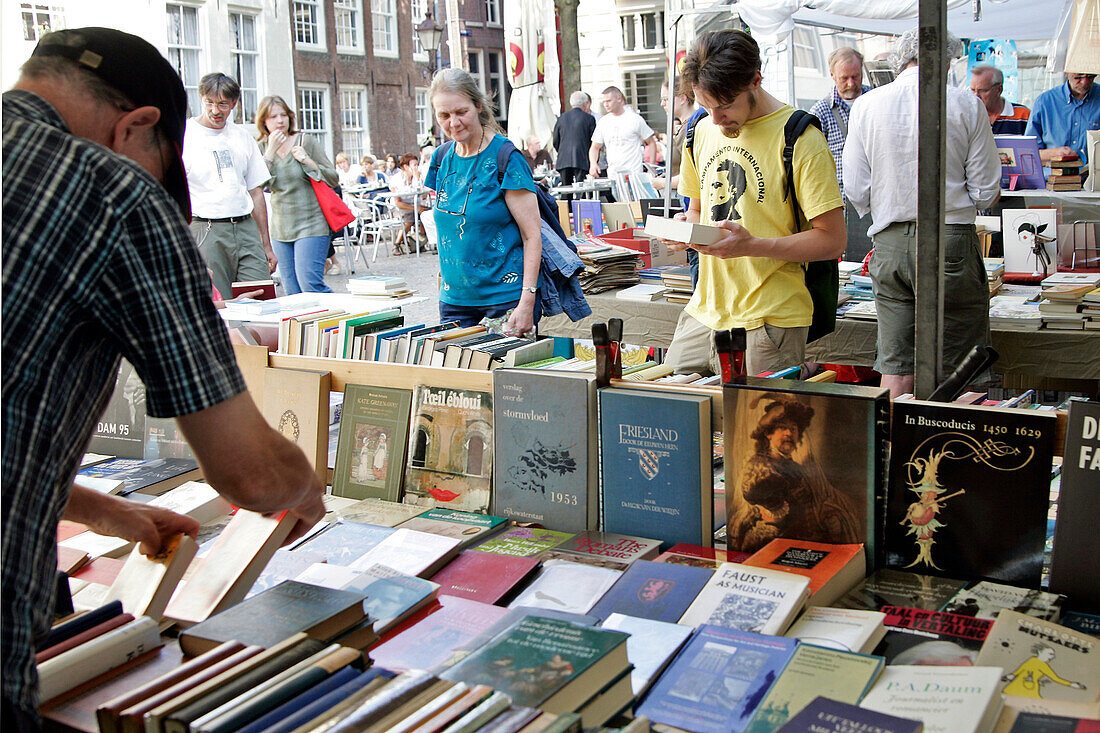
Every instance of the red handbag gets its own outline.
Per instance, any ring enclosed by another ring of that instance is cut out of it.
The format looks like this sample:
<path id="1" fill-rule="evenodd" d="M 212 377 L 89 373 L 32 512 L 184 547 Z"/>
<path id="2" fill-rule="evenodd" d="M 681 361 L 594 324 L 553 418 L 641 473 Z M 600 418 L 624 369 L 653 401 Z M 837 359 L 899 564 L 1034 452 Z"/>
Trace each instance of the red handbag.
<path id="1" fill-rule="evenodd" d="M 326 220 L 333 231 L 338 231 L 352 222 L 356 220 L 356 216 L 336 192 L 325 182 L 309 178 L 320 207 Z"/>

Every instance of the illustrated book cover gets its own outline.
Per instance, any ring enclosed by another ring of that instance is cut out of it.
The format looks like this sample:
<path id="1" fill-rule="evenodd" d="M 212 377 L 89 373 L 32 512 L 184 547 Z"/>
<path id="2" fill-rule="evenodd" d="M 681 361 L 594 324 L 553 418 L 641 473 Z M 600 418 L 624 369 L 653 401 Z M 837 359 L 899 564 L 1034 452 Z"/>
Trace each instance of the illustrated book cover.
<path id="1" fill-rule="evenodd" d="M 1026 274 L 1045 277 L 1055 272 L 1058 255 L 1058 240 L 1057 213 L 1055 209 L 1030 208 L 1026 209 L 1006 209 L 1002 211 L 1002 232 L 1004 247 L 1004 262 L 1006 274 Z"/>
<path id="2" fill-rule="evenodd" d="M 744 384 L 726 384 L 723 389 L 728 550 L 755 552 L 777 537 L 835 544 L 865 544 L 868 567 L 878 567 L 887 462 L 890 408 L 887 391 L 878 388 L 747 377 Z"/>
<path id="3" fill-rule="evenodd" d="M 847 592 L 832 605 L 839 607 L 876 611 L 885 606 L 896 606 L 916 608 L 931 611 L 938 611 L 959 591 L 968 586 L 966 581 L 886 568 L 880 568 Z"/>
<path id="4" fill-rule="evenodd" d="M 345 387 L 332 491 L 334 495 L 358 499 L 377 498 L 395 502 L 401 499 L 411 406 L 411 394 L 406 390 L 350 384 Z"/>
<path id="5" fill-rule="evenodd" d="M 675 623 L 680 619 L 715 572 L 709 569 L 676 564 L 640 560 L 632 564 L 588 613 L 603 620 L 615 612 L 633 617 Z"/>
<path id="6" fill-rule="evenodd" d="M 707 624 L 763 634 L 781 634 L 788 627 L 802 607 L 808 595 L 809 579 L 804 576 L 727 562 L 718 568 L 680 620 L 680 623 L 696 626 Z"/>
<path id="7" fill-rule="evenodd" d="M 972 616 L 983 619 L 995 619 L 1000 611 L 1004 609 L 1012 610 L 1049 621 L 1058 622 L 1062 612 L 1066 597 L 1062 595 L 1038 590 L 1021 588 L 987 581 L 981 581 L 973 586 L 960 591 L 945 604 L 942 610 L 948 613 Z"/>
<path id="8" fill-rule="evenodd" d="M 890 487 L 886 523 L 887 564 L 893 567 L 960 578 L 989 579 L 1026 587 L 1039 587 L 1043 561 L 1056 421 L 1054 412 L 960 405 L 907 400 L 894 403 Z"/>
<path id="9" fill-rule="evenodd" d="M 922 733 L 923 725 L 922 721 L 876 712 L 825 697 L 818 696 L 791 718 L 780 730 L 784 733 L 849 733 L 853 731 L 876 731 L 876 733 Z"/>
<path id="10" fill-rule="evenodd" d="M 493 513 L 518 521 L 549 524 L 562 531 L 595 530 L 598 522 L 598 464 L 595 378 L 592 374 L 544 371 L 532 369 L 499 369 L 492 372 L 497 424 L 495 433 Z"/>
<path id="11" fill-rule="evenodd" d="M 509 609 L 526 606 L 582 614 L 587 614 L 594 604 L 602 597 L 621 575 L 621 571 L 602 567 L 559 560 L 545 561 L 532 580 L 509 604 Z"/>
<path id="12" fill-rule="evenodd" d="M 300 447 L 323 482 L 327 482 L 327 472 L 329 399 L 331 380 L 330 372 L 295 369 L 266 368 L 264 372 L 263 414 L 268 423 L 285 437 Z"/>
<path id="13" fill-rule="evenodd" d="M 488 513 L 490 502 L 490 482 L 493 460 L 493 405 L 491 393 L 474 390 L 452 389 L 418 385 L 414 391 L 405 485 L 404 502 L 429 508 L 437 506 L 464 511 Z"/>
<path id="14" fill-rule="evenodd" d="M 629 536 L 609 532 L 581 531 L 553 548 L 543 552 L 539 557 L 544 561 L 550 559 L 559 559 L 602 566 L 619 570 L 626 570 L 630 565 L 639 560 L 656 558 L 661 544 L 660 540 Z"/>
<path id="15" fill-rule="evenodd" d="M 1079 608 L 1095 614 L 1100 612 L 1100 536 L 1096 529 L 1096 518 L 1100 516 L 1100 402 L 1071 400 L 1068 409 L 1066 439 L 1050 573 L 1050 591 L 1067 594 Z"/>
<path id="16" fill-rule="evenodd" d="M 993 623 L 989 620 L 960 615 L 909 608 L 887 606 L 883 607 L 885 634 L 873 653 L 884 657 L 889 665 L 954 665 L 965 666 L 975 664 L 981 649 L 988 636 Z"/>

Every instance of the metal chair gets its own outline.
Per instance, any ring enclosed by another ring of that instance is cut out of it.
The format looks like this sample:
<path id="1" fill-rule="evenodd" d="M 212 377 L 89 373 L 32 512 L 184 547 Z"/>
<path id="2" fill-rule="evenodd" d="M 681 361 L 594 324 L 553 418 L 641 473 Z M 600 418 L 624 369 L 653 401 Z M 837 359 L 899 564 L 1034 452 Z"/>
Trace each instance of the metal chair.
<path id="1" fill-rule="evenodd" d="M 360 256 L 368 237 L 374 237 L 374 245 L 371 262 L 376 261 L 378 252 L 379 244 L 385 239 L 392 248 L 396 246 L 398 232 L 402 231 L 404 226 L 402 218 L 396 213 L 391 201 L 383 199 L 362 199 L 356 203 L 360 210 L 359 225 L 359 235 L 356 259 Z"/>

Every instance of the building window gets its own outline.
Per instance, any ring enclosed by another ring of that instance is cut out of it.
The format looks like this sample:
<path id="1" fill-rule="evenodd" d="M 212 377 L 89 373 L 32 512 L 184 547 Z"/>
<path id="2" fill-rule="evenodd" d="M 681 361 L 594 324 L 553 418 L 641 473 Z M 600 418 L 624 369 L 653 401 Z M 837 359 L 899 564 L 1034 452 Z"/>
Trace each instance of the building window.
<path id="1" fill-rule="evenodd" d="M 341 86 L 340 96 L 341 102 L 342 151 L 347 154 L 351 162 L 357 163 L 370 148 L 368 137 L 368 131 L 365 88 L 359 87 Z"/>
<path id="2" fill-rule="evenodd" d="M 656 49 L 663 48 L 664 44 L 663 33 L 663 12 L 657 12 L 655 13 L 647 13 L 641 15 L 642 23 L 642 41 L 644 49 Z"/>
<path id="3" fill-rule="evenodd" d="M 506 81 L 504 57 L 502 52 L 496 51 L 486 51 L 488 86 L 487 93 L 496 106 L 496 119 L 501 120 L 507 119 L 508 103 L 508 85 Z"/>
<path id="4" fill-rule="evenodd" d="M 819 39 L 814 29 L 796 26 L 792 35 L 794 62 L 794 67 L 813 69 L 822 72 L 824 65 L 822 61 Z"/>
<path id="5" fill-rule="evenodd" d="M 634 51 L 636 42 L 635 37 L 635 25 L 633 16 L 621 16 L 620 19 L 622 25 L 623 39 L 623 47 L 625 51 Z"/>
<path id="6" fill-rule="evenodd" d="M 500 25 L 502 21 L 500 0 L 485 0 L 486 22 L 489 25 Z"/>
<path id="7" fill-rule="evenodd" d="M 327 87 L 311 87 L 299 86 L 299 114 L 298 121 L 300 129 L 304 133 L 312 135 L 325 151 L 331 151 L 331 143 L 329 119 L 328 91 Z"/>
<path id="8" fill-rule="evenodd" d="M 65 28 L 62 6 L 57 5 L 36 4 L 28 3 L 21 3 L 21 7 L 24 41 L 38 42 L 45 33 Z"/>
<path id="9" fill-rule="evenodd" d="M 319 0 L 294 0 L 292 5 L 294 14 L 294 34 L 296 45 L 306 47 L 321 48 L 325 47 L 323 19 L 323 9 Z"/>
<path id="10" fill-rule="evenodd" d="M 337 52 L 361 54 L 364 50 L 363 45 L 362 16 L 359 9 L 359 0 L 334 0 L 334 10 Z"/>
<path id="11" fill-rule="evenodd" d="M 258 49 L 255 16 L 239 13 L 230 13 L 230 21 L 233 40 L 231 54 L 234 76 L 241 88 L 240 103 L 237 109 L 237 122 L 250 122 L 254 119 L 258 102 Z"/>
<path id="12" fill-rule="evenodd" d="M 200 51 L 197 11 L 195 7 L 171 4 L 166 4 L 167 20 L 167 43 L 168 59 L 179 75 L 186 91 L 191 112 L 201 110 L 198 93 L 198 86 L 201 74 L 199 65 Z"/>
<path id="13" fill-rule="evenodd" d="M 431 135 L 432 131 L 432 118 L 428 100 L 428 93 L 427 89 L 419 88 L 415 90 L 415 99 L 414 103 L 418 143 Z"/>
<path id="14" fill-rule="evenodd" d="M 396 55 L 398 51 L 396 34 L 397 20 L 395 0 L 371 0 L 371 6 L 373 30 L 373 48 L 377 52 L 389 55 Z"/>
<path id="15" fill-rule="evenodd" d="M 486 91 L 486 85 L 483 73 L 482 54 L 481 50 L 470 50 L 468 53 L 468 71 L 482 91 Z"/>
<path id="16" fill-rule="evenodd" d="M 428 7 L 427 0 L 411 0 L 410 7 L 414 54 L 418 56 L 426 58 L 427 53 L 421 43 L 416 30 L 417 25 L 423 21 Z"/>

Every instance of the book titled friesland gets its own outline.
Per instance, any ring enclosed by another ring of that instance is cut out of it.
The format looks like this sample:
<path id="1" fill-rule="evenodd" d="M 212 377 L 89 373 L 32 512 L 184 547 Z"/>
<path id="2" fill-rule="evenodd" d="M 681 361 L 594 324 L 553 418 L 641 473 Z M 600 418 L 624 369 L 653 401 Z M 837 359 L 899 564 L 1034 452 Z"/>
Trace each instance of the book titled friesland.
<path id="1" fill-rule="evenodd" d="M 749 723 L 756 709 L 789 660 L 798 643 L 793 640 L 708 625 L 700 627 L 656 682 L 635 713 L 654 722 L 697 733 L 741 733 Z"/>
<path id="2" fill-rule="evenodd" d="M 596 529 L 598 520 L 598 467 L 595 382 L 592 374 L 519 369 L 500 369 L 493 372 L 494 397 L 496 416 L 493 512 L 521 522 L 534 522 L 573 532 Z"/>
<path id="3" fill-rule="evenodd" d="M 727 540 L 729 550 L 756 552 L 777 537 L 833 544 L 865 544 L 868 568 L 880 565 L 881 526 L 887 464 L 890 404 L 887 391 L 878 388 L 769 379 L 747 378 L 743 383 L 727 384 L 723 391 L 726 487 Z"/>
<path id="4" fill-rule="evenodd" d="M 599 397 L 602 518 L 602 530 L 643 537 L 655 537 L 668 545 L 681 542 L 712 545 L 713 518 L 710 396 L 616 388 L 602 390 Z"/>
<path id="5" fill-rule="evenodd" d="M 360 385 L 347 385 L 340 421 L 336 463 L 333 475 L 333 495 L 360 499 L 371 498 L 400 501 L 412 395 L 406 390 Z"/>
<path id="6" fill-rule="evenodd" d="M 488 513 L 490 501 L 490 481 L 493 459 L 493 407 L 492 394 L 488 392 L 418 385 L 414 391 L 405 486 L 404 502 L 430 508 L 435 506 L 464 511 Z"/>
<path id="7" fill-rule="evenodd" d="M 984 407 L 906 400 L 894 404 L 890 482 L 886 522 L 887 564 L 917 572 L 967 578 L 985 578 L 1035 588 L 1040 584 L 1046 530 L 1056 419 L 1052 412 Z"/>

